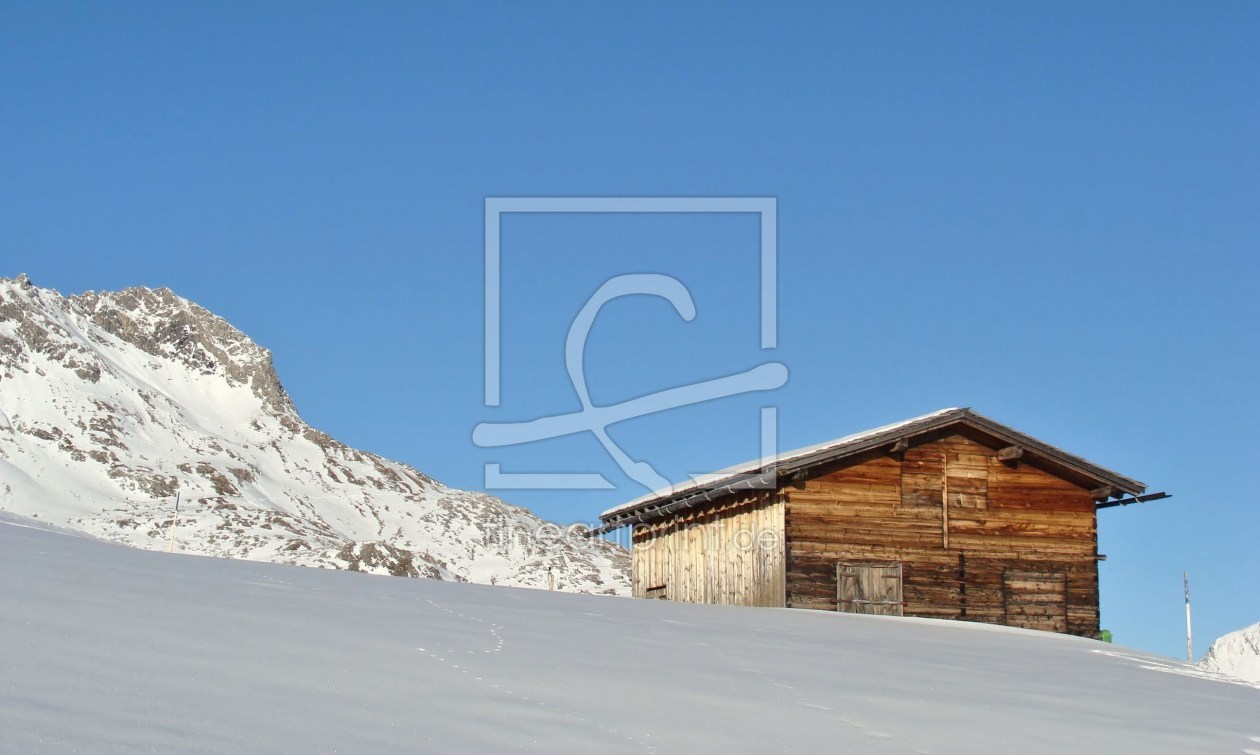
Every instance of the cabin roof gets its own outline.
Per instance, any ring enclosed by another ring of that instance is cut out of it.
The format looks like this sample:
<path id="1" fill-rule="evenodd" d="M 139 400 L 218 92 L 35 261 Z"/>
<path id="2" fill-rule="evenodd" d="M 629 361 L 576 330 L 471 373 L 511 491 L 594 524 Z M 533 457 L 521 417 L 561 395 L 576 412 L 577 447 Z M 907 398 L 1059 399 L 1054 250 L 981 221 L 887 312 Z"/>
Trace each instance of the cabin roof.
<path id="1" fill-rule="evenodd" d="M 711 500 L 740 491 L 767 488 L 774 477 L 806 473 L 809 469 L 894 444 L 901 440 L 913 441 L 917 437 L 955 426 L 966 427 L 1006 446 L 1016 446 L 1024 452 L 1023 459 L 1041 463 L 1057 474 L 1091 487 L 1109 489 L 1112 496 L 1126 494 L 1137 496 L 1146 490 L 1146 484 L 1112 471 L 999 423 L 968 408 L 949 408 L 762 459 L 756 459 L 656 491 L 602 512 L 600 532 L 637 522 L 662 518 L 702 500 Z"/>

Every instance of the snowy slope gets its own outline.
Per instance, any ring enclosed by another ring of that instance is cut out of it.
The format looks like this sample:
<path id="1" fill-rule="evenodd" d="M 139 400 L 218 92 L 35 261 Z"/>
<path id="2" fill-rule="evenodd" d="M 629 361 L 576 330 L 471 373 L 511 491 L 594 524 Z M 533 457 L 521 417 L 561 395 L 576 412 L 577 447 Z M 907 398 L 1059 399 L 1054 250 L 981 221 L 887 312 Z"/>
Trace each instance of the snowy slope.
<path id="1" fill-rule="evenodd" d="M 1260 622 L 1222 636 L 1215 641 L 1197 665 L 1206 670 L 1228 675 L 1260 685 Z"/>
<path id="2" fill-rule="evenodd" d="M 270 354 L 224 320 L 165 289 L 135 289 L 67 297 L 20 279 L 0 279 L 0 509 L 27 515 L 142 548 L 165 549 L 175 493 L 182 497 L 175 544 L 179 551 L 257 560 L 520 586 L 547 586 L 550 572 L 560 590 L 627 593 L 629 554 L 612 544 L 569 534 L 491 496 L 448 488 L 408 466 L 348 447 L 303 423 L 272 368 Z"/>
<path id="3" fill-rule="evenodd" d="M 155 553 L 0 523 L 0 747 L 0 751 L 429 752 L 681 752 L 1065 753 L 1260 753 L 1260 691 L 1179 663 L 1080 638 L 973 624 L 793 610 L 705 606 L 414 580 Z"/>

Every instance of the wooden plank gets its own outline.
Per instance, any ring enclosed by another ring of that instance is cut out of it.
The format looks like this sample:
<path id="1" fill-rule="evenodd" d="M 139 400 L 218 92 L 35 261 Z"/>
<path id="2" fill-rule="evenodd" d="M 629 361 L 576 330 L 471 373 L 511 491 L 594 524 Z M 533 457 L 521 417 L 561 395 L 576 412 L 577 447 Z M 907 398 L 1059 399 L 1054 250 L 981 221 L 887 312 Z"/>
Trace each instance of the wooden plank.
<path id="1" fill-rule="evenodd" d="M 1008 569 L 1004 572 L 1003 583 L 1007 625 L 1058 632 L 1066 632 L 1068 623 L 1066 575 L 1061 572 Z"/>

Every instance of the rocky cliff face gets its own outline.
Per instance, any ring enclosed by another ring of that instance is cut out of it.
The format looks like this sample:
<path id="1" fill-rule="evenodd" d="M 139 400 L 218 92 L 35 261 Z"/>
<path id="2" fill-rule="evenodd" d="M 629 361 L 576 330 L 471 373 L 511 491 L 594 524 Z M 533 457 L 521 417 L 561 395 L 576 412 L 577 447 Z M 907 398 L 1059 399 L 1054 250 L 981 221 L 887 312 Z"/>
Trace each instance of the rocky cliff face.
<path id="1" fill-rule="evenodd" d="M 139 288 L 66 297 L 21 278 L 0 280 L 0 508 L 144 548 L 167 549 L 175 495 L 181 499 L 173 546 L 177 551 L 315 566 L 541 588 L 553 578 L 558 589 L 608 593 L 628 593 L 628 554 L 613 544 L 576 537 L 492 496 L 448 488 L 409 466 L 350 448 L 303 422 L 272 367 L 270 354 L 220 317 L 166 289 Z"/>

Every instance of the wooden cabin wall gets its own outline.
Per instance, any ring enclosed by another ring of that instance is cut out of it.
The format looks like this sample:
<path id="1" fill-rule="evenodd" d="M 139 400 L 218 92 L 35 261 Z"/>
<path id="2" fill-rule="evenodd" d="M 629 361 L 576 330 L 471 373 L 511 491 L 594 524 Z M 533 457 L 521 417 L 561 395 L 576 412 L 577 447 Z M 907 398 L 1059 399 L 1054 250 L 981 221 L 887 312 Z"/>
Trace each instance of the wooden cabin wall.
<path id="1" fill-rule="evenodd" d="M 906 450 L 902 460 L 883 456 L 810 480 L 800 489 L 786 488 L 786 584 L 787 606 L 836 610 L 836 563 L 903 563 L 905 615 L 1035 626 L 1092 637 L 1099 632 L 1096 515 L 1091 493 L 1023 462 L 1011 467 L 996 458 L 996 451 L 959 434 Z M 1039 590 L 1066 592 L 1066 607 L 1043 605 Z M 1061 579 L 1027 577 L 1028 572 L 1064 575 Z M 1015 591 L 1031 596 L 1027 601 L 1006 594 Z M 1056 613 L 1052 622 L 1038 615 Z"/>
<path id="2" fill-rule="evenodd" d="M 784 503 L 774 490 L 745 495 L 703 512 L 684 513 L 664 524 L 637 527 L 633 535 L 632 566 L 632 588 L 635 597 L 658 598 L 688 602 L 736 605 L 781 607 L 785 605 L 784 559 Z"/>

